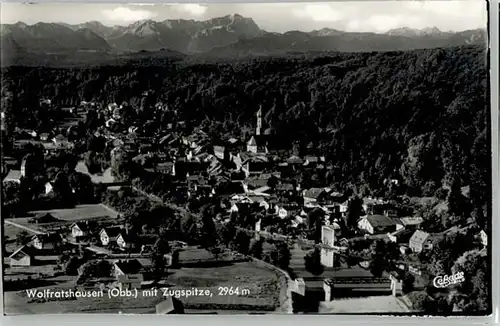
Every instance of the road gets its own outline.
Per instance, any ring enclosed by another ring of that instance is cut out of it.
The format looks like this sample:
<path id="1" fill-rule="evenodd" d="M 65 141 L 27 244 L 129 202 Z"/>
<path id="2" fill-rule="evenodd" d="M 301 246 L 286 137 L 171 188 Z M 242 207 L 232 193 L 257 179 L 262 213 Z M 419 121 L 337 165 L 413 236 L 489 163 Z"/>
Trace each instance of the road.
<path id="1" fill-rule="evenodd" d="M 4 220 L 5 223 L 25 230 L 35 234 L 43 234 L 45 233 L 38 230 L 22 225 L 12 221 L 13 220 Z"/>

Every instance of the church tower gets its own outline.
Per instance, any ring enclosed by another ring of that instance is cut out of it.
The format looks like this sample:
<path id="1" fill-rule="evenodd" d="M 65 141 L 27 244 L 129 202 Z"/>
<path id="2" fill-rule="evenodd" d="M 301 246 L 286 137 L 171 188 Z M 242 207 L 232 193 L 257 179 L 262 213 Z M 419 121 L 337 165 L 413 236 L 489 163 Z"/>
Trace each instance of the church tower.
<path id="1" fill-rule="evenodd" d="M 256 114 L 257 118 L 256 133 L 256 135 L 260 135 L 261 134 L 262 124 L 262 106 L 260 106 L 259 109 Z"/>
<path id="2" fill-rule="evenodd" d="M 26 177 L 26 164 L 27 166 L 26 161 L 27 161 L 26 158 L 23 158 L 21 165 L 21 175 L 22 177 Z"/>

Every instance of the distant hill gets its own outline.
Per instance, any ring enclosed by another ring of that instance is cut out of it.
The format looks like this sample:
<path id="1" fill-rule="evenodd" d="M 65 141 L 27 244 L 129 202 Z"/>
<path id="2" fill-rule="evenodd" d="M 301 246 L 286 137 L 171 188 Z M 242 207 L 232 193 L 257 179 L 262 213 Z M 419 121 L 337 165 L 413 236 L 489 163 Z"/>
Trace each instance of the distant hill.
<path id="1" fill-rule="evenodd" d="M 124 51 L 134 51 L 147 50 L 152 51 L 164 48 L 186 53 L 207 51 L 215 47 L 227 45 L 236 42 L 242 38 L 250 38 L 258 36 L 263 32 L 251 18 L 246 18 L 237 14 L 235 14 L 203 21 L 187 20 L 182 19 L 161 21 L 145 20 L 138 21 L 126 26 L 117 26 L 109 27 L 95 21 L 77 25 L 66 25 L 74 30 L 86 28 L 91 30 L 105 40 L 116 49 Z"/>
<path id="2" fill-rule="evenodd" d="M 28 25 L 20 22 L 18 23 L 9 25 L 5 24 L 1 25 L 0 34 L 2 38 L 7 38 L 13 40 L 6 43 L 2 42 L 2 50 L 11 50 L 12 45 L 15 43 L 18 50 L 22 49 L 26 51 L 53 52 L 73 50 L 90 50 L 103 51 L 110 50 L 111 46 L 101 37 L 96 34 L 90 29 L 86 28 L 75 30 L 61 24 L 51 23 L 39 23 L 32 25 Z"/>
<path id="3" fill-rule="evenodd" d="M 125 53 L 144 51 L 161 51 L 160 57 L 165 55 L 165 50 L 169 50 L 168 56 L 174 53 L 195 54 L 210 57 L 233 57 L 279 55 L 292 52 L 306 52 L 329 51 L 352 52 L 391 51 L 481 44 L 485 45 L 487 41 L 486 30 L 481 29 L 458 32 L 443 32 L 434 27 L 420 30 L 405 28 L 394 29 L 382 34 L 370 33 L 354 33 L 326 28 L 309 32 L 293 31 L 282 33 L 270 33 L 260 29 L 253 19 L 234 14 L 202 21 L 176 19 L 162 21 L 144 20 L 138 21 L 126 26 L 106 26 L 96 21 L 75 25 L 60 23 L 39 23 L 32 25 L 21 23 L 0 25 L 1 51 L 4 58 L 12 59 L 8 62 L 24 60 L 24 56 L 30 62 L 36 59 L 35 53 L 45 58 L 49 54 L 66 55 L 78 52 L 92 52 L 109 53 L 103 56 L 103 60 L 108 60 L 108 55 L 121 55 Z"/>
<path id="4" fill-rule="evenodd" d="M 250 39 L 242 40 L 224 47 L 220 47 L 210 51 L 209 55 L 223 56 L 267 55 L 271 54 L 292 52 L 327 51 L 352 52 L 393 51 L 400 51 L 430 48 L 439 48 L 466 45 L 486 45 L 487 39 L 486 30 L 479 29 L 454 33 L 445 33 L 441 32 L 427 33 L 408 29 L 394 30 L 384 34 L 366 33 L 351 33 L 328 29 L 324 29 L 308 33 L 299 31 L 287 32 L 283 34 L 269 33 Z"/>

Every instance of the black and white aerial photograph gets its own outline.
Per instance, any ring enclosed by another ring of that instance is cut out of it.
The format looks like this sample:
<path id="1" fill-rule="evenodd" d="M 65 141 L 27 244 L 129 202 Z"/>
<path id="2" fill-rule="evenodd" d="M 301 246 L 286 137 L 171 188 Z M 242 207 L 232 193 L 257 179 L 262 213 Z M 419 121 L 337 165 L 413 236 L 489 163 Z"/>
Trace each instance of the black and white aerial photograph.
<path id="1" fill-rule="evenodd" d="M 376 1 L 195 4 L 1 3 L 1 195 L 2 291 L 5 315 L 52 314 L 323 314 L 461 316 L 488 316 L 492 311 L 491 201 L 492 195 L 490 88 L 489 84 L 488 3 L 480 0 L 423 1 Z"/>

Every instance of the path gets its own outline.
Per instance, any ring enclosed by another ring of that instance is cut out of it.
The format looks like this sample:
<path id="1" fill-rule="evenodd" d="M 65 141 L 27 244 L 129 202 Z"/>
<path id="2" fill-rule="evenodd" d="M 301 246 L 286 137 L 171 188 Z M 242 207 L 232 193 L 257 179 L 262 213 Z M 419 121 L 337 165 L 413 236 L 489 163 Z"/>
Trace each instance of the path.
<path id="1" fill-rule="evenodd" d="M 44 234 L 44 232 L 34 229 L 12 221 L 13 220 L 4 220 L 5 223 L 28 231 L 37 234 Z"/>

